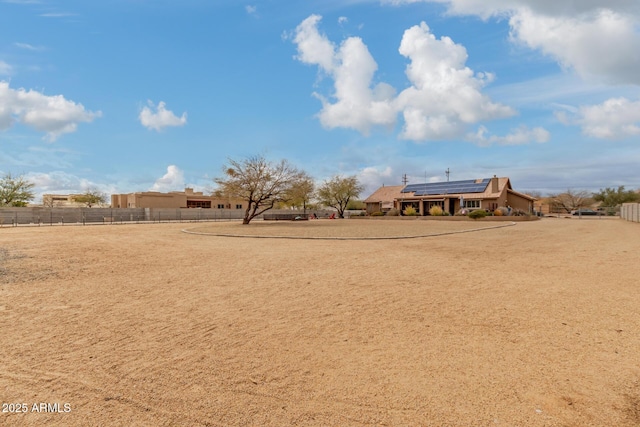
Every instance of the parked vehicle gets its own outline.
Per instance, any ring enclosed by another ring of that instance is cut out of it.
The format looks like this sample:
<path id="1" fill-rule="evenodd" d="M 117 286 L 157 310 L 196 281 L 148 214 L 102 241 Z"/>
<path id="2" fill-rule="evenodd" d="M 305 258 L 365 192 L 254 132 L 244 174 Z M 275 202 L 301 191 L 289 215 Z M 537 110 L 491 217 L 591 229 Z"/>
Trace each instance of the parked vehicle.
<path id="1" fill-rule="evenodd" d="M 572 215 L 576 216 L 589 215 L 596 215 L 600 214 L 598 212 L 591 209 L 577 209 L 579 210 L 572 211 Z"/>

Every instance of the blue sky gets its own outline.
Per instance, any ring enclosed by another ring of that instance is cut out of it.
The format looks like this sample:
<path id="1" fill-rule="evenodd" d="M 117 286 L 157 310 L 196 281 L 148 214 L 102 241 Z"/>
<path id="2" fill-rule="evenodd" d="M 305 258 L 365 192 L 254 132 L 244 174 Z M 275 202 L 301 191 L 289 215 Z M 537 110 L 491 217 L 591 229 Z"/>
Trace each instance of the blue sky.
<path id="1" fill-rule="evenodd" d="M 508 175 L 519 191 L 560 192 L 568 188 L 595 190 L 608 186 L 640 187 L 640 2 L 631 0 L 311 0 L 300 2 L 270 0 L 246 2 L 227 0 L 112 0 L 101 2 L 49 0 L 0 0 L 0 173 L 23 174 L 36 184 L 36 194 L 81 192 L 92 186 L 108 193 L 182 190 L 186 185 L 209 192 L 227 159 L 262 154 L 274 160 L 285 158 L 320 181 L 336 174 L 357 175 L 366 188 L 363 199 L 380 185 L 398 185 L 406 173 L 410 183 L 447 180 L 444 171 L 450 168 L 452 180 Z"/>

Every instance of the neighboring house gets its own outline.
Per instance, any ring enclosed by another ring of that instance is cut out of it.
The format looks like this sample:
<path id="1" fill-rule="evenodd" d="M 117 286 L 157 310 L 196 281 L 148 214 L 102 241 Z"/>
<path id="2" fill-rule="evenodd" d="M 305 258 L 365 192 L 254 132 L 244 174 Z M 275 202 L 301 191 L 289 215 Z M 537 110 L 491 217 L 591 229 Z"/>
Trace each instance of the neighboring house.
<path id="1" fill-rule="evenodd" d="M 56 207 L 86 207 L 85 203 L 75 201 L 75 197 L 82 197 L 84 194 L 43 194 L 42 199 L 42 206 L 51 208 Z M 96 204 L 95 207 L 103 207 L 104 205 L 100 204 Z"/>
<path id="2" fill-rule="evenodd" d="M 412 207 L 421 215 L 429 215 L 429 210 L 434 206 L 438 206 L 452 215 L 463 208 L 470 210 L 481 209 L 492 211 L 499 207 L 508 207 L 530 213 L 534 212 L 534 204 L 535 198 L 513 190 L 509 178 L 499 178 L 495 176 L 491 178 L 445 182 L 414 184 L 402 186 L 381 187 L 365 200 L 368 213 L 387 211 L 392 208 L 402 211 L 408 207 Z"/>
<path id="3" fill-rule="evenodd" d="M 187 188 L 182 192 L 173 192 L 165 193 L 149 191 L 150 192 L 140 192 L 125 194 L 115 194 L 111 196 L 111 208 L 201 208 L 224 209 L 246 209 L 247 203 L 242 200 L 233 200 L 211 196 L 207 196 L 200 192 L 194 192 L 192 188 Z"/>
<path id="4" fill-rule="evenodd" d="M 392 209 L 397 209 L 396 200 L 399 200 L 402 196 L 402 191 L 405 186 L 382 186 L 367 198 L 364 201 L 367 213 L 371 214 L 375 212 L 381 212 L 385 213 Z"/>

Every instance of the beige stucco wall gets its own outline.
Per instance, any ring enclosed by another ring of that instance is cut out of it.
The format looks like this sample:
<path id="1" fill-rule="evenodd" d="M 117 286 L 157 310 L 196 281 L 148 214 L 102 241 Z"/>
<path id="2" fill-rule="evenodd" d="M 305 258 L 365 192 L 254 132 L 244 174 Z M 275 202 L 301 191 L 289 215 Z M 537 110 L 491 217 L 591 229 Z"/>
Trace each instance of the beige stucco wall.
<path id="1" fill-rule="evenodd" d="M 217 198 L 210 196 L 206 196 L 201 193 L 186 192 L 173 192 L 169 193 L 149 192 L 140 192 L 142 193 L 118 194 L 111 195 L 112 208 L 187 208 L 187 200 L 211 201 L 211 209 L 218 209 L 218 205 L 223 205 L 225 209 L 237 209 L 236 206 L 241 205 L 244 210 L 248 204 L 242 200 L 233 200 Z"/>
<path id="2" fill-rule="evenodd" d="M 144 193 L 135 195 L 135 206 L 130 207 L 159 208 L 186 208 L 187 206 L 186 199 L 187 201 L 186 195 L 178 194 L 167 194 L 159 193 L 157 194 Z"/>
<path id="3" fill-rule="evenodd" d="M 507 197 L 509 206 L 513 209 L 518 209 L 529 213 L 533 211 L 533 202 L 529 200 L 519 196 L 515 194 L 510 193 Z"/>

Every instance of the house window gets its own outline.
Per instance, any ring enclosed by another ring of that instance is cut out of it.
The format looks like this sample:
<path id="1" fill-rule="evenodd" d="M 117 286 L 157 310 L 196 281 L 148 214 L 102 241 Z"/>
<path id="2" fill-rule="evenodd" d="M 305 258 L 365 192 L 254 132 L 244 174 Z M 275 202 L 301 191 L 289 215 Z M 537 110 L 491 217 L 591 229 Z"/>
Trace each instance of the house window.
<path id="1" fill-rule="evenodd" d="M 217 207 L 219 209 L 224 209 L 224 204 L 218 204 Z"/>
<path id="2" fill-rule="evenodd" d="M 241 209 L 243 208 L 242 204 L 236 204 L 236 209 Z"/>
<path id="3" fill-rule="evenodd" d="M 187 200 L 187 207 L 190 208 L 211 208 L 211 201 L 188 200 Z"/>
<path id="4" fill-rule="evenodd" d="M 472 208 L 472 209 L 476 208 L 476 209 L 481 207 L 481 201 L 479 200 L 465 200 L 465 207 L 468 208 Z"/>

